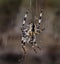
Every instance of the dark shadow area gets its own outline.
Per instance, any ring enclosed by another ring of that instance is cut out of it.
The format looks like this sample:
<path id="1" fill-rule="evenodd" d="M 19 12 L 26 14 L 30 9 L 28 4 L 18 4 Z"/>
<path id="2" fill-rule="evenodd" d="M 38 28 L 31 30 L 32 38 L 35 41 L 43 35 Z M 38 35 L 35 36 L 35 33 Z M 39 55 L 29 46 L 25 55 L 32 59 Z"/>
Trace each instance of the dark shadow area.
<path id="1" fill-rule="evenodd" d="M 40 57 L 38 56 L 33 56 L 32 59 L 32 63 L 35 64 L 41 64 L 41 62 L 42 62 Z"/>
<path id="2" fill-rule="evenodd" d="M 7 62 L 11 64 L 12 63 L 23 63 L 24 59 L 24 55 L 22 54 L 18 54 L 14 53 L 16 54 L 10 53 L 5 53 L 7 54 L 3 54 L 0 56 L 0 60 L 4 61 L 2 62 Z"/>

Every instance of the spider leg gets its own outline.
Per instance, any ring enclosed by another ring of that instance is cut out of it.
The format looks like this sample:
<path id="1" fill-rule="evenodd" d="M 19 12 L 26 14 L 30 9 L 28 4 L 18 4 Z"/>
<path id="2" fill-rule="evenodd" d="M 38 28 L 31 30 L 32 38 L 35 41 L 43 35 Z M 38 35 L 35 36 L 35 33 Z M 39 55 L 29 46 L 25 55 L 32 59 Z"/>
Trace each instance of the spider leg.
<path id="1" fill-rule="evenodd" d="M 26 50 L 25 47 L 26 49 L 25 42 L 21 41 L 21 45 L 25 55 L 26 54 Z"/>
<path id="2" fill-rule="evenodd" d="M 34 44 L 36 48 L 37 47 L 40 51 L 42 49 L 37 45 L 36 41 Z"/>
<path id="3" fill-rule="evenodd" d="M 40 50 L 42 49 L 38 46 L 36 47 Z"/>
<path id="4" fill-rule="evenodd" d="M 33 49 L 35 53 L 37 53 L 36 49 L 34 47 L 36 46 L 32 46 Z"/>
<path id="5" fill-rule="evenodd" d="M 25 46 L 22 46 L 22 48 L 24 52 L 25 55 L 26 53 Z"/>

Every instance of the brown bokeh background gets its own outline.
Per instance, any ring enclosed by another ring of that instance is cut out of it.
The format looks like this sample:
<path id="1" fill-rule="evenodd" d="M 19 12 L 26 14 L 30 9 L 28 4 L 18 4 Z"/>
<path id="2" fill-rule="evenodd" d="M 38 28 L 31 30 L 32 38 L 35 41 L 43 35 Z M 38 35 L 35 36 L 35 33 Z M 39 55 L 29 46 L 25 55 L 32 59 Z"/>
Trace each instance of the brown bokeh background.
<path id="1" fill-rule="evenodd" d="M 21 63 L 26 64 L 60 64 L 60 1 L 58 0 L 32 0 L 31 3 L 31 7 L 30 4 L 30 0 L 0 0 L 0 57 L 1 61 L 0 59 L 0 64 L 21 64 Z M 35 14 L 38 18 L 40 11 L 41 8 L 43 8 L 43 15 L 41 24 L 41 28 L 45 27 L 45 30 L 37 36 L 37 42 L 39 46 L 40 48 L 41 46 L 41 50 L 38 50 L 37 48 L 37 52 L 39 53 L 35 54 L 33 50 L 29 44 L 26 45 L 26 49 L 27 53 L 25 56 L 24 53 L 21 47 L 21 31 L 20 29 L 24 15 L 27 9 L 31 10 L 33 12 L 31 13 L 29 12 L 26 24 L 27 24 L 32 20 L 30 20 L 32 17 L 32 15 L 33 13 L 33 16 L 35 16 Z M 18 59 L 21 62 L 19 63 L 18 63 Z"/>

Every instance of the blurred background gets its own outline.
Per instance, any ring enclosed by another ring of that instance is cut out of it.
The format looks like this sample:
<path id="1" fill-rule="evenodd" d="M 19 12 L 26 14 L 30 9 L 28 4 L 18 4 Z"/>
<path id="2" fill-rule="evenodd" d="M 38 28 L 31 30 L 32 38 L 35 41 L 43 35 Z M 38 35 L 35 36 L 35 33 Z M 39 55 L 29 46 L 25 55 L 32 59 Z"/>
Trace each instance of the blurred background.
<path id="1" fill-rule="evenodd" d="M 0 0 L 0 64 L 60 64 L 60 0 Z M 34 15 L 35 16 L 37 16 L 38 18 L 40 11 L 41 8 L 43 8 L 43 15 L 41 24 L 41 28 L 45 27 L 45 29 L 42 33 L 41 32 L 39 36 L 37 36 L 38 40 L 37 38 L 37 42 L 39 46 L 40 48 L 41 46 L 41 50 L 38 50 L 37 48 L 37 52 L 39 53 L 35 54 L 34 52 L 31 47 L 31 46 L 28 45 L 26 51 L 27 49 L 27 53 L 25 56 L 21 47 L 21 32 L 20 28 L 22 23 L 23 18 L 25 14 L 25 13 L 27 10 L 28 9 L 32 11 L 32 13 L 29 12 L 27 20 L 27 23 L 25 24 L 29 23 L 30 20 Z M 33 16 L 32 16 L 32 15 L 33 14 Z"/>

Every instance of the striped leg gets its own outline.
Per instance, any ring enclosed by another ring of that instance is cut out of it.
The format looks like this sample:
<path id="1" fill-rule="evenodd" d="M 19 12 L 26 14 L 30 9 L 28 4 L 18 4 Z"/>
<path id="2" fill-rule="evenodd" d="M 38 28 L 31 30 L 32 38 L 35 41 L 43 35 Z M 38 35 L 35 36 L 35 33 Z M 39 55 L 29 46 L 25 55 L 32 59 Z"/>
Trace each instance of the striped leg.
<path id="1" fill-rule="evenodd" d="M 32 45 L 32 47 L 35 53 L 37 53 L 37 52 L 34 45 Z"/>
<path id="2" fill-rule="evenodd" d="M 39 18 L 39 25 L 41 23 L 42 19 L 42 10 L 41 10 Z"/>
<path id="3" fill-rule="evenodd" d="M 37 52 L 35 48 L 35 46 L 33 40 L 31 41 L 32 49 L 33 49 L 36 54 Z"/>
<path id="4" fill-rule="evenodd" d="M 26 13 L 23 20 L 23 25 L 25 25 L 26 20 L 28 13 L 27 11 Z"/>
<path id="5" fill-rule="evenodd" d="M 33 43 L 35 47 L 36 47 L 40 50 L 42 49 L 37 45 L 36 40 L 36 35 L 34 35 L 34 37 L 33 42 L 35 43 Z"/>
<path id="6" fill-rule="evenodd" d="M 21 40 L 22 46 L 22 50 L 23 48 L 25 55 L 26 53 L 26 49 L 25 51 L 26 45 L 25 47 L 26 39 L 25 37 L 22 37 L 22 42 Z M 28 13 L 29 12 L 26 12 L 23 20 L 23 25 L 21 26 L 24 27 L 26 20 Z M 21 34 L 24 35 L 26 34 L 24 34 L 25 32 L 24 31 L 23 27 L 22 29 L 22 33 L 23 31 L 24 33 Z"/>
<path id="7" fill-rule="evenodd" d="M 37 52 L 34 45 L 33 41 L 28 42 L 32 45 L 32 49 L 33 49 L 36 54 Z"/>
<path id="8" fill-rule="evenodd" d="M 25 47 L 26 48 L 25 44 L 26 42 L 24 37 L 22 37 L 21 45 L 25 55 L 26 53 Z"/>
<path id="9" fill-rule="evenodd" d="M 42 49 L 36 44 L 38 43 L 35 43 L 35 47 L 36 47 L 40 50 Z"/>
<path id="10" fill-rule="evenodd" d="M 32 37 L 32 47 L 35 53 L 37 53 L 37 52 L 35 48 L 36 37 L 35 33 Z"/>
<path id="11" fill-rule="evenodd" d="M 26 54 L 25 46 L 23 44 L 22 49 L 24 50 L 24 54 Z"/>
<path id="12" fill-rule="evenodd" d="M 40 24 L 42 20 L 43 10 L 42 8 L 41 10 L 39 18 L 39 22 L 37 30 L 38 29 L 40 29 L 40 33 L 41 32 L 45 30 L 45 28 L 41 29 L 40 28 Z"/>
<path id="13" fill-rule="evenodd" d="M 36 54 L 37 52 L 35 48 L 36 46 L 40 51 L 41 49 L 37 44 L 35 41 L 32 46 L 33 49 Z"/>

